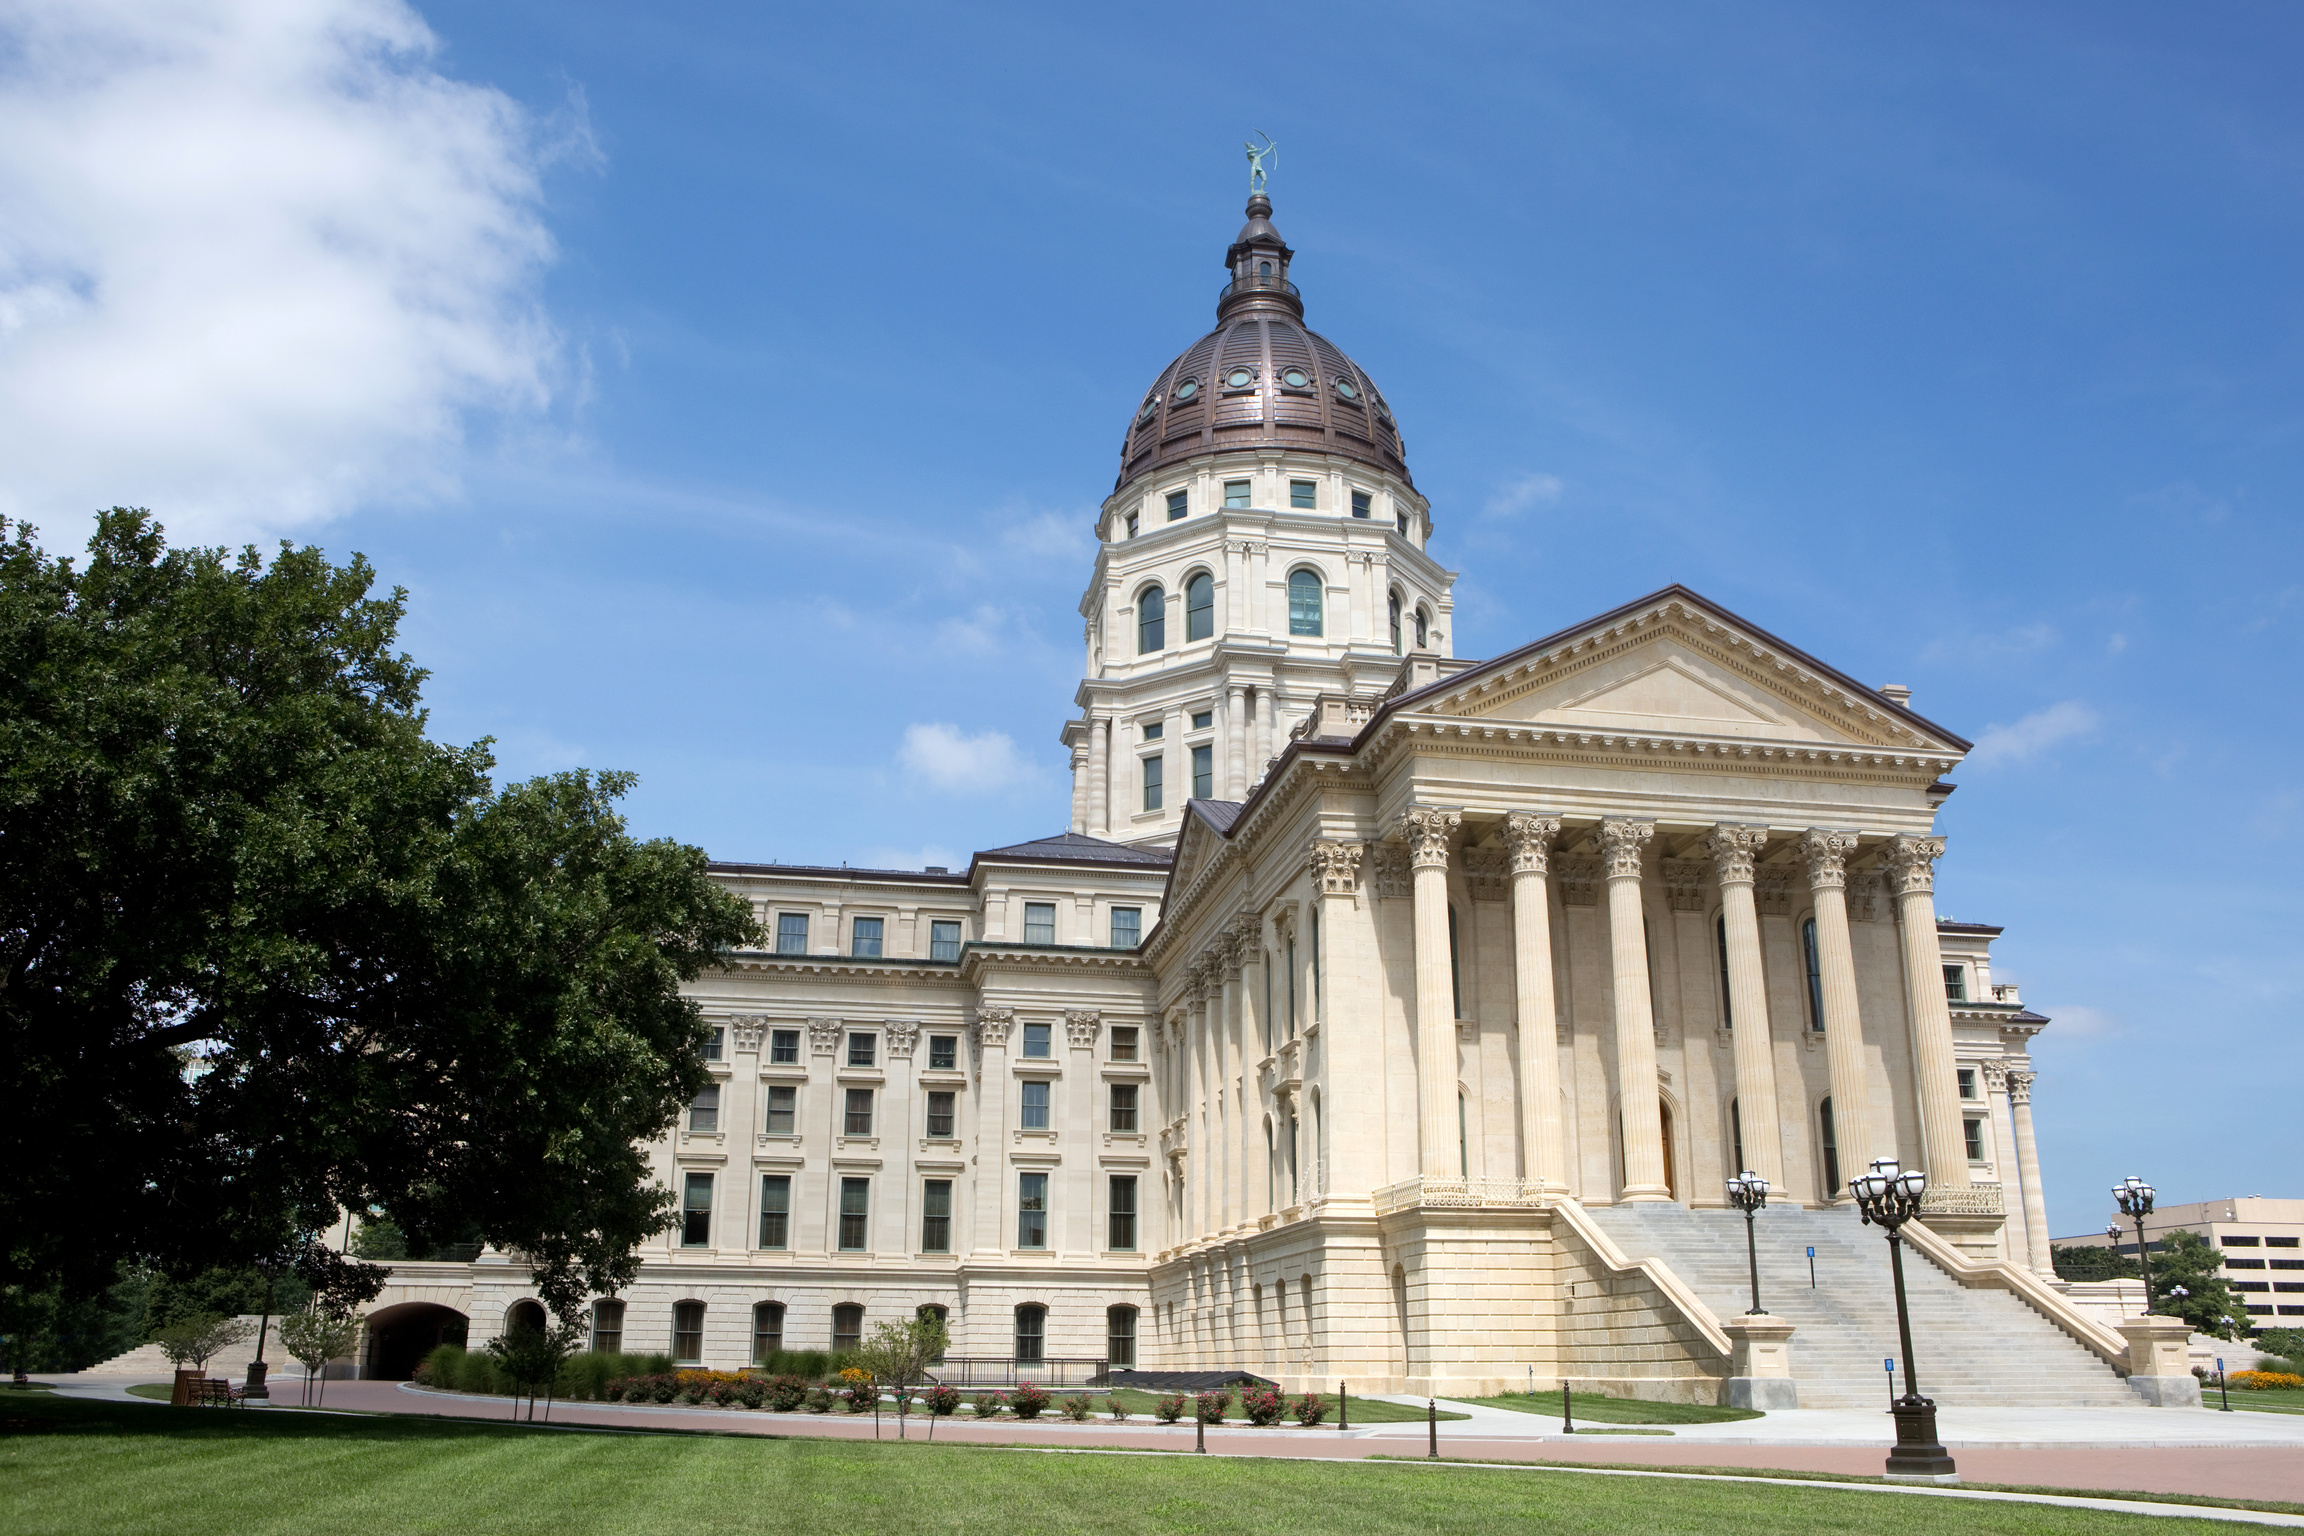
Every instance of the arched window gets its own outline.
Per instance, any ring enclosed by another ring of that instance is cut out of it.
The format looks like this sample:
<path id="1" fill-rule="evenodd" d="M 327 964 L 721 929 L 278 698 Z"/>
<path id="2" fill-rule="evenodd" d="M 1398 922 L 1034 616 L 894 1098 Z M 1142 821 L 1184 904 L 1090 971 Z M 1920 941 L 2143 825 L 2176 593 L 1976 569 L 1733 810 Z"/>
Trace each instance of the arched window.
<path id="1" fill-rule="evenodd" d="M 1266 1160 L 1267 1184 L 1265 1207 L 1268 1212 L 1277 1209 L 1278 1153 L 1275 1146 L 1273 1129 L 1270 1117 L 1266 1116 L 1263 1127 L 1266 1143 L 1267 1156 Z"/>
<path id="2" fill-rule="evenodd" d="M 1132 1369 L 1136 1363 L 1135 1352 L 1138 1310 L 1131 1306 L 1114 1306 L 1107 1310 L 1107 1360 L 1109 1367 L 1117 1369 Z"/>
<path id="3" fill-rule="evenodd" d="M 1140 654 L 1152 654 L 1165 649 L 1165 594 L 1162 588 L 1156 585 L 1146 589 L 1138 598 L 1137 609 L 1138 646 Z"/>
<path id="4" fill-rule="evenodd" d="M 1460 1176 L 1469 1180 L 1468 1129 L 1468 1108 L 1466 1099 L 1460 1090 L 1458 1098 L 1459 1112 L 1459 1136 Z"/>
<path id="5" fill-rule="evenodd" d="M 547 1319 L 544 1308 L 537 1301 L 524 1299 L 514 1303 L 506 1313 L 505 1331 L 509 1333 L 522 1331 L 540 1333 L 546 1331 Z"/>
<path id="6" fill-rule="evenodd" d="M 1421 650 L 1429 648 L 1429 615 L 1425 608 L 1419 605 L 1414 614 L 1414 639 L 1416 648 Z"/>
<path id="7" fill-rule="evenodd" d="M 1017 1307 L 1015 1311 L 1014 1357 L 1017 1364 L 1040 1363 L 1045 1359 L 1045 1333 L 1046 1307 L 1036 1303 L 1027 1303 Z"/>
<path id="8" fill-rule="evenodd" d="M 1820 1101 L 1818 1111 L 1825 1193 L 1827 1198 L 1835 1198 L 1840 1194 L 1841 1185 L 1836 1134 L 1831 1097 L 1827 1096 Z"/>
<path id="9" fill-rule="evenodd" d="M 1402 647 L 1402 626 L 1401 599 L 1398 590 L 1393 590 L 1389 595 L 1388 605 L 1390 638 L 1395 654 L 1400 654 Z"/>
<path id="10" fill-rule="evenodd" d="M 1208 572 L 1199 572 L 1188 579 L 1186 589 L 1187 642 L 1210 638 L 1213 632 L 1213 579 Z"/>
<path id="11" fill-rule="evenodd" d="M 1733 1168 L 1739 1173 L 1747 1168 L 1741 1126 L 1739 1100 L 1732 1098 L 1729 1105 L 1731 1125 Z"/>
<path id="12" fill-rule="evenodd" d="M 1820 1032 L 1826 1028 L 1821 994 L 1820 962 L 1816 921 L 1811 916 L 1802 923 L 1802 936 L 1812 1030 Z"/>
<path id="13" fill-rule="evenodd" d="M 1447 909 L 1447 922 L 1450 976 L 1453 1014 L 1452 1018 L 1462 1020 L 1465 1016 L 1462 1004 L 1458 947 L 1458 921 L 1456 908 L 1450 903 Z"/>
<path id="14" fill-rule="evenodd" d="M 1323 634 L 1322 581 L 1316 572 L 1300 569 L 1291 573 L 1288 582 L 1290 635 L 1318 637 Z"/>
<path id="15" fill-rule="evenodd" d="M 1289 1202 L 1291 1206 L 1301 1203 L 1298 1156 L 1298 1117 L 1291 1111 L 1287 1117 L 1286 1125 L 1287 1139 L 1286 1143 Z"/>
<path id="16" fill-rule="evenodd" d="M 832 1349 L 836 1352 L 853 1351 L 861 1346 L 863 1332 L 864 1308 L 861 1304 L 845 1303 L 832 1308 Z"/>
<path id="17" fill-rule="evenodd" d="M 785 1307 L 781 1302 L 768 1301 L 757 1304 L 753 1311 L 753 1333 L 752 1364 L 770 1366 L 775 1355 L 782 1350 Z"/>
<path id="18" fill-rule="evenodd" d="M 1728 959 L 1728 944 L 1725 932 L 1725 918 L 1724 913 L 1717 917 L 1715 927 L 1721 990 L 1721 1013 L 1722 1027 L 1732 1028 L 1731 989 Z"/>

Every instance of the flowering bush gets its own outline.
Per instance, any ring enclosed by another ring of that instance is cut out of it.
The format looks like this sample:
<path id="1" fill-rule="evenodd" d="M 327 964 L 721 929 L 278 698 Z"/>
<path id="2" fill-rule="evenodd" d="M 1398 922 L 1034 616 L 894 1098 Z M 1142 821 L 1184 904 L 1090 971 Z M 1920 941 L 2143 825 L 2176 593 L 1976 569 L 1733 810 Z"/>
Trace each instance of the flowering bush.
<path id="1" fill-rule="evenodd" d="M 996 1417 L 1008 1404 L 1004 1394 L 997 1392 L 977 1393 L 971 1400 L 971 1408 L 978 1418 L 985 1419 Z"/>
<path id="2" fill-rule="evenodd" d="M 961 1402 L 961 1395 L 955 1387 L 938 1383 L 922 1394 L 922 1400 L 930 1414 L 938 1416 L 949 1416 L 956 1412 Z"/>
<path id="3" fill-rule="evenodd" d="M 1253 1425 L 1269 1426 L 1277 1422 L 1286 1408 L 1285 1399 L 1275 1387 L 1250 1387 L 1243 1390 L 1241 1396 L 1241 1409 Z"/>
<path id="4" fill-rule="evenodd" d="M 2294 1389 L 2304 1389 L 2304 1377 L 2282 1372 L 2259 1370 L 2248 1370 L 2232 1373 L 2229 1378 L 2229 1384 L 2251 1390 Z"/>
<path id="5" fill-rule="evenodd" d="M 1050 1394 L 1036 1384 L 1027 1382 L 1019 1385 L 1010 1398 L 1010 1405 L 1019 1418 L 1027 1420 L 1033 1419 L 1050 1406 L 1052 1400 Z"/>
<path id="6" fill-rule="evenodd" d="M 764 1383 L 764 1404 L 770 1411 L 791 1412 L 801 1408 L 808 1398 L 808 1386 L 799 1376 L 784 1374 L 771 1377 Z"/>
<path id="7" fill-rule="evenodd" d="M 1196 1413 L 1200 1422 L 1212 1424 L 1222 1422 L 1232 1402 L 1231 1392 L 1221 1389 L 1212 1389 L 1198 1394 L 1195 1400 Z"/>
<path id="8" fill-rule="evenodd" d="M 836 1400 L 831 1390 L 822 1384 L 808 1389 L 805 1397 L 804 1404 L 808 1411 L 820 1414 L 829 1413 L 835 1405 Z"/>
<path id="9" fill-rule="evenodd" d="M 1118 1422 L 1125 1422 L 1129 1417 L 1129 1412 L 1116 1395 L 1107 1398 L 1105 1405 L 1113 1421 Z"/>
<path id="10" fill-rule="evenodd" d="M 1294 1404 L 1292 1411 L 1297 1421 L 1304 1426 L 1311 1427 L 1321 1424 L 1328 1412 L 1328 1406 L 1323 1397 L 1316 1393 L 1307 1393 Z"/>
<path id="11" fill-rule="evenodd" d="M 1181 1417 L 1188 1400 L 1181 1394 L 1159 1398 L 1154 1412 L 1163 1423 L 1175 1423 Z"/>
<path id="12" fill-rule="evenodd" d="M 1061 1407 L 1065 1415 L 1074 1422 L 1086 1422 L 1090 1417 L 1093 1408 L 1090 1400 L 1082 1393 L 1062 1398 Z"/>

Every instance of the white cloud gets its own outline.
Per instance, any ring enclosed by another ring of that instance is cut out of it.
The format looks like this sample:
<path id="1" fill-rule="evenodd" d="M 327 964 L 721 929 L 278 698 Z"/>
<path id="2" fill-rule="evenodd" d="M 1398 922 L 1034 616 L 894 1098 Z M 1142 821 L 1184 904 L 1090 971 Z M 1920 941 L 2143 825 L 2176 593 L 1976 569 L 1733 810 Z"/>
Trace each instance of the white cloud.
<path id="1" fill-rule="evenodd" d="M 1533 507 L 1558 501 L 1564 490 L 1564 482 L 1557 476 L 1546 473 L 1530 473 L 1502 488 L 1487 501 L 1484 510 L 1488 516 L 1514 516 Z"/>
<path id="2" fill-rule="evenodd" d="M 897 759 L 903 768 L 939 789 L 959 793 L 988 793 L 1020 785 L 1037 777 L 1032 765 L 1023 759 L 1007 734 L 989 730 L 970 737 L 953 724 L 908 725 Z"/>
<path id="3" fill-rule="evenodd" d="M 963 869 L 969 861 L 946 846 L 929 844 L 910 850 L 883 845 L 867 848 L 859 861 L 860 867 L 896 870 L 922 870 L 932 867 L 941 867 L 950 870 Z"/>
<path id="4" fill-rule="evenodd" d="M 148 504 L 179 538 L 233 538 L 324 519 L 359 503 L 435 496 L 454 488 L 461 440 L 472 413 L 531 413 L 549 404 L 562 370 L 561 349 L 536 294 L 553 246 L 538 214 L 540 168 L 552 158 L 594 156 L 574 93 L 568 122 L 538 124 L 502 92 L 449 79 L 431 65 L 437 39 L 402 0 L 0 0 L 0 509 L 44 523 L 47 536 L 71 542 L 98 505 Z"/>
<path id="5" fill-rule="evenodd" d="M 2089 1040 L 2113 1037 L 2123 1033 L 2123 1027 L 2116 1016 L 2099 1008 L 2075 1004 L 2037 1007 L 2036 1011 L 2052 1020 L 2048 1033 L 2055 1040 Z"/>
<path id="6" fill-rule="evenodd" d="M 2056 744 L 2091 734 L 2102 721 L 2096 709 L 2077 700 L 2062 702 L 2024 716 L 2012 725 L 1992 725 L 1985 730 L 1966 760 L 1969 765 L 1984 767 L 2027 761 Z"/>

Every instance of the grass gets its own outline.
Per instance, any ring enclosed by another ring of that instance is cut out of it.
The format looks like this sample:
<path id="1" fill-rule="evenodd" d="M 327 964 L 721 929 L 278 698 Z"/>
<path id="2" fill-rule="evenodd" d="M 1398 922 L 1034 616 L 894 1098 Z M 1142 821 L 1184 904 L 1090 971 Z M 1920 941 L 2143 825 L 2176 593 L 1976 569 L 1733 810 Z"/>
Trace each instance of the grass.
<path id="1" fill-rule="evenodd" d="M 1349 1406 L 1349 1419 L 1353 1425 L 1426 1421 L 1426 1408 L 1352 1396 Z M 1109 1394 L 1098 1392 L 1089 1395 L 1100 1405 L 1107 1396 L 1118 1398 L 1134 1419 L 1152 1419 L 1154 1406 L 1163 1395 L 1125 1387 Z M 1226 1423 L 1237 1425 L 1245 1424 L 1236 1393 Z M 1330 1409 L 1326 1423 L 1333 1426 L 1336 1421 L 1336 1395 L 1321 1394 Z M 1442 1410 L 1438 1414 L 1442 1421 L 1469 1419 L 1469 1415 Z M 1292 1415 L 1284 1415 L 1281 1424 L 1290 1428 L 1298 1428 Z M 1179 1423 L 1190 1425 L 1192 1411 L 1189 1405 Z M 1286 1400 L 1292 1405 L 1302 1395 L 1297 1393 Z M 969 1417 L 969 1411 L 964 1407 L 959 1417 Z"/>
<path id="2" fill-rule="evenodd" d="M 2304 1413 L 2304 1390 L 2292 1389 L 2251 1390 L 2234 1388 L 2229 1391 L 2230 1406 L 2234 1410 L 2293 1414 Z M 2212 1379 L 2203 1385 L 2203 1400 L 2211 1408 L 2220 1407 L 2224 1401 Z"/>
<path id="3" fill-rule="evenodd" d="M 1729 1422 L 1762 1418 L 1759 1410 L 1605 1397 L 1576 1391 L 1573 1403 L 1573 1420 L 1580 1425 L 1587 1421 L 1612 1424 L 1657 1425 Z M 1461 1399 L 1483 1406 L 1507 1409 L 1559 1419 L 1563 1411 L 1562 1393 L 1553 1392 Z"/>
<path id="4" fill-rule="evenodd" d="M 0 1404 L 0 1479 L 10 1490 L 4 1524 L 11 1536 L 70 1536 L 177 1528 L 185 1524 L 262 1536 L 344 1527 L 372 1536 L 480 1530 L 510 1536 L 699 1536 L 868 1531 L 880 1536 L 933 1532 L 1223 1533 L 1251 1523 L 1261 1536 L 1309 1532 L 1491 1533 L 1534 1526 L 1571 1536 L 1764 1528 L 1773 1536 L 2125 1536 L 2224 1536 L 2214 1522 L 1729 1481 L 1690 1482 L 1383 1463 L 1016 1452 L 985 1448 L 673 1433 L 603 1434 L 408 1417 L 318 1415 L 290 1410 L 240 1414 L 27 1395 Z"/>

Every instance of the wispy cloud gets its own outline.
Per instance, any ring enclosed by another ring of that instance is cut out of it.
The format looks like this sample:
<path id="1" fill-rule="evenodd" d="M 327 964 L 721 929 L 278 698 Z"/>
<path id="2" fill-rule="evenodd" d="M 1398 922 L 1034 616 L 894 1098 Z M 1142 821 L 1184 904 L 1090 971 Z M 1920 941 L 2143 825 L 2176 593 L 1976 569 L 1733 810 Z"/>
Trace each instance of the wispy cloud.
<path id="1" fill-rule="evenodd" d="M 861 867 L 894 870 L 919 870 L 934 867 L 957 870 L 969 861 L 943 845 L 927 844 L 913 849 L 905 849 L 882 845 L 866 848 L 858 861 Z"/>
<path id="2" fill-rule="evenodd" d="M 1556 475 L 1538 472 L 1524 475 L 1500 489 L 1488 499 L 1483 509 L 1486 516 L 1497 517 L 1515 516 L 1534 507 L 1556 503 L 1564 492 L 1564 482 Z"/>
<path id="3" fill-rule="evenodd" d="M 2053 1020 L 2048 1033 L 2056 1041 L 2089 1041 L 2116 1037 L 2125 1032 L 2123 1024 L 2115 1015 L 2105 1010 L 2087 1005 L 2066 1004 L 2037 1006 L 2034 1010 Z"/>
<path id="4" fill-rule="evenodd" d="M 2010 725 L 1992 725 L 1985 730 L 1966 760 L 1972 766 L 1987 767 L 2026 762 L 2059 743 L 2091 735 L 2102 722 L 2098 711 L 2080 700 L 2060 702 L 2029 714 Z"/>
<path id="5" fill-rule="evenodd" d="M 2003 660 L 2043 652 L 2059 643 L 2061 635 L 2055 626 L 2044 620 L 2002 631 L 1972 633 L 1941 638 L 1930 643 L 1922 652 L 1922 659 L 1931 662 L 1958 659 L 1981 660 Z"/>
<path id="6" fill-rule="evenodd" d="M 953 724 L 934 723 L 909 725 L 897 757 L 901 767 L 940 790 L 964 794 L 991 793 L 1031 783 L 1039 776 L 1033 765 L 1022 757 L 1007 734 L 989 730 L 970 736 Z"/>

